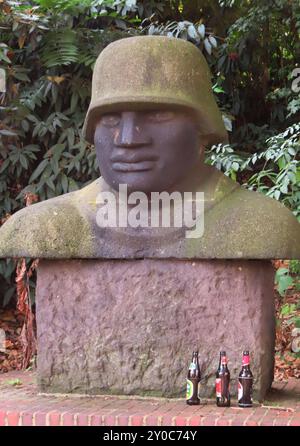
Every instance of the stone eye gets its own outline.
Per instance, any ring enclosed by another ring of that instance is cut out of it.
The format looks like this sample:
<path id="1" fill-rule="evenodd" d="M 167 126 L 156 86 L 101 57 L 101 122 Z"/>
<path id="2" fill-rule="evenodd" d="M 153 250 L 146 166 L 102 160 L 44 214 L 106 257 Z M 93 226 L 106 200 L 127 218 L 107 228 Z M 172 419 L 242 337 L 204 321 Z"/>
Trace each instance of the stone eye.
<path id="1" fill-rule="evenodd" d="M 111 114 L 106 114 L 101 117 L 101 124 L 107 127 L 114 127 L 118 125 L 120 123 L 121 117 L 118 113 L 109 113 Z"/>
<path id="2" fill-rule="evenodd" d="M 173 111 L 164 110 L 160 111 L 159 110 L 157 111 L 152 111 L 147 114 L 148 119 L 151 121 L 155 122 L 159 122 L 168 121 L 174 118 L 174 114 L 175 115 Z"/>

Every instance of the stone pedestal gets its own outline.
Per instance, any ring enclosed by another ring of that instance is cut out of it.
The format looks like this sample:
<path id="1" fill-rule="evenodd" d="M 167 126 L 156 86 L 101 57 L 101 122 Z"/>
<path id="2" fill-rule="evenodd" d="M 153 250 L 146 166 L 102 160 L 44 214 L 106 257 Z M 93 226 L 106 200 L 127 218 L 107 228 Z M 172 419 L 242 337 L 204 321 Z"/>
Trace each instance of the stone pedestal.
<path id="1" fill-rule="evenodd" d="M 273 377 L 275 326 L 273 289 L 274 275 L 271 263 L 266 261 L 226 260 L 146 260 L 41 260 L 38 269 L 37 294 L 38 353 L 38 377 L 41 391 L 50 393 L 129 394 L 176 397 L 185 396 L 185 379 L 193 349 L 198 347 L 203 378 L 201 388 L 202 397 L 214 395 L 214 382 L 220 349 L 226 349 L 232 380 L 232 395 L 236 399 L 236 379 L 241 368 L 242 350 L 250 349 L 252 362 L 251 366 L 255 379 L 255 397 L 261 399 L 271 384 Z"/>

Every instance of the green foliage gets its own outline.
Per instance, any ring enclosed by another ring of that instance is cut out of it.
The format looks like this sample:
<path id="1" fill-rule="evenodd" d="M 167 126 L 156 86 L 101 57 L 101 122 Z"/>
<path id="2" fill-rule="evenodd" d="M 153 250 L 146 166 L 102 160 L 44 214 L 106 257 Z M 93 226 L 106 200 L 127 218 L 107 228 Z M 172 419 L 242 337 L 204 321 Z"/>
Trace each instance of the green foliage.
<path id="1" fill-rule="evenodd" d="M 288 288 L 292 286 L 294 282 L 293 278 L 289 273 L 289 269 L 287 268 L 280 268 L 276 271 L 275 280 L 276 285 L 277 283 L 277 288 L 280 295 L 284 296 Z M 281 310 L 285 312 L 287 310 Z"/>
<path id="2" fill-rule="evenodd" d="M 276 271 L 275 280 L 279 294 L 284 298 L 286 295 L 289 289 L 292 289 L 295 293 L 300 291 L 300 260 L 291 260 L 287 269 L 282 267 Z M 297 304 L 291 303 L 293 304 L 285 303 L 282 305 L 280 315 L 288 318 L 286 322 L 288 325 L 293 324 L 300 329 L 300 318 L 297 312 L 300 308 L 300 304 L 299 300 Z"/>
<path id="3" fill-rule="evenodd" d="M 1 222 L 26 204 L 39 200 L 43 200 L 84 187 L 99 175 L 96 164 L 94 149 L 81 138 L 81 129 L 90 98 L 92 68 L 98 54 L 109 43 L 122 37 L 140 34 L 161 34 L 189 40 L 203 52 L 211 68 L 214 94 L 224 115 L 224 121 L 230 133 L 230 144 L 211 148 L 207 153 L 207 161 L 247 187 L 262 192 L 283 202 L 299 217 L 300 213 L 299 169 L 300 109 L 299 94 L 291 88 L 300 57 L 300 3 L 287 0 L 275 0 L 270 9 L 269 0 L 167 0 L 44 0 L 12 2 L 5 0 L 0 3 L 0 67 L 6 71 L 7 91 L 0 94 L 0 218 Z M 2 260 L 0 264 L 0 303 L 8 304 L 14 295 L 14 260 Z"/>
<path id="4" fill-rule="evenodd" d="M 207 153 L 208 157 L 207 162 L 213 165 L 235 180 L 239 177 L 244 186 L 252 190 L 256 190 L 284 203 L 288 207 L 289 207 L 300 220 L 300 168 L 299 164 L 300 146 L 300 123 L 295 123 L 284 131 L 284 132 L 267 139 L 265 143 L 267 149 L 250 154 L 239 150 L 236 144 L 228 145 L 230 144 L 213 146 Z"/>

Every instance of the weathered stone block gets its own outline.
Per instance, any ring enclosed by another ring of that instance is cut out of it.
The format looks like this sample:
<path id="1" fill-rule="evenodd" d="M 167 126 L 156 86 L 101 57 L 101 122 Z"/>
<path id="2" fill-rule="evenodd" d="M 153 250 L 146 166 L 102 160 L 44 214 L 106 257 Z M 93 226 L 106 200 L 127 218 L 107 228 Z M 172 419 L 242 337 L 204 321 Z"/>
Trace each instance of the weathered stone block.
<path id="1" fill-rule="evenodd" d="M 37 296 L 38 352 L 38 372 L 40 388 L 45 392 L 69 392 L 95 394 L 105 393 L 173 396 L 184 396 L 186 375 L 193 348 L 198 347 L 203 378 L 201 392 L 204 397 L 214 394 L 215 373 L 218 363 L 219 350 L 223 349 L 227 351 L 232 380 L 232 394 L 236 398 L 236 378 L 241 367 L 242 349 L 250 349 L 253 372 L 255 376 L 255 393 L 258 398 L 263 397 L 273 379 L 275 325 L 273 288 L 274 274 L 271 263 L 266 261 L 228 260 L 146 260 L 41 260 L 38 269 Z"/>

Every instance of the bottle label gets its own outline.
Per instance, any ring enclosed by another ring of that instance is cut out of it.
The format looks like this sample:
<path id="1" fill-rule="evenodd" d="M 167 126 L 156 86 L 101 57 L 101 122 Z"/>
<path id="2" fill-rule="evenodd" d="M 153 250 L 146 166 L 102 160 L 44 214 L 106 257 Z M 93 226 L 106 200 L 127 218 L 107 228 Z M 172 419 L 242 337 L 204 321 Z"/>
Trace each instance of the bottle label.
<path id="1" fill-rule="evenodd" d="M 189 380 L 187 378 L 187 385 L 186 394 L 186 398 L 188 401 L 191 397 L 192 399 L 193 393 L 193 383 Z"/>
<path id="2" fill-rule="evenodd" d="M 189 367 L 189 370 L 196 370 L 196 364 L 192 362 Z"/>
<path id="3" fill-rule="evenodd" d="M 249 355 L 245 355 L 244 357 L 243 355 L 242 364 L 244 366 L 246 366 L 250 364 L 250 359 Z"/>
<path id="4" fill-rule="evenodd" d="M 221 398 L 222 396 L 222 389 L 221 380 L 222 379 L 218 378 L 216 380 L 216 397 Z"/>
<path id="5" fill-rule="evenodd" d="M 238 383 L 238 401 L 242 399 L 243 395 L 243 387 L 239 381 Z"/>

